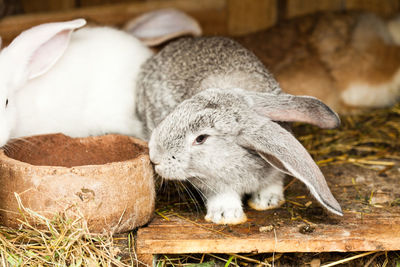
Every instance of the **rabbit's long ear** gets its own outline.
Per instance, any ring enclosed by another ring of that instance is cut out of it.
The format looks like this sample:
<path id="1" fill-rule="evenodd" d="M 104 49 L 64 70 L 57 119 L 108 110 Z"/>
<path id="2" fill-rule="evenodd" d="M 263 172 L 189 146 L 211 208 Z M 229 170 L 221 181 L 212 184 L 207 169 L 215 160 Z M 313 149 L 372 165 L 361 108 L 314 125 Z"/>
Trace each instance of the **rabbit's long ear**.
<path id="1" fill-rule="evenodd" d="M 202 33 L 201 28 L 195 19 L 180 11 L 175 9 L 162 9 L 146 13 L 134 19 L 127 23 L 124 29 L 147 45 L 150 46 L 155 46 L 177 37 L 187 35 L 197 36 Z"/>
<path id="2" fill-rule="evenodd" d="M 251 128 L 243 129 L 238 139 L 238 144 L 248 149 L 255 151 L 265 160 L 280 171 L 293 176 L 297 178 L 307 185 L 311 192 L 318 201 L 330 211 L 339 215 L 343 215 L 341 208 L 339 204 L 334 197 L 331 192 L 322 173 L 310 155 L 294 136 L 278 124 L 266 118 L 259 117 L 258 119 L 249 119 L 248 124 Z"/>
<path id="3" fill-rule="evenodd" d="M 259 114 L 267 117 L 275 121 L 279 121 L 304 122 L 316 125 L 322 128 L 334 128 L 340 125 L 340 120 L 337 114 L 325 104 L 316 98 L 309 96 L 296 96 L 284 93 L 277 95 L 266 94 L 258 93 L 254 100 L 254 110 Z"/>
<path id="4" fill-rule="evenodd" d="M 58 60 L 62 56 L 69 44 L 71 34 L 73 30 L 81 27 L 87 23 L 83 18 L 70 21 L 44 24 L 34 27 L 23 32 L 12 41 L 10 45 L 6 49 L 8 54 L 12 56 L 13 61 L 21 66 L 27 75 L 28 79 L 31 79 L 39 76 L 47 72 Z"/>

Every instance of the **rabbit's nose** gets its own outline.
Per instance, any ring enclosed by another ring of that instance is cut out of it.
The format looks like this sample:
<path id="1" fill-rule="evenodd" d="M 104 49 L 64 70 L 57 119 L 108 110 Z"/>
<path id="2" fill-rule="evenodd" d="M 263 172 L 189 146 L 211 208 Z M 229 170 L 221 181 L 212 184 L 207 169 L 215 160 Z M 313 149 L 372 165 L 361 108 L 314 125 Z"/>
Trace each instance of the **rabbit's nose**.
<path id="1" fill-rule="evenodd" d="M 160 166 L 161 165 L 155 165 L 154 168 L 156 173 L 162 176 L 164 176 L 162 174 L 162 170 Z"/>
<path id="2" fill-rule="evenodd" d="M 156 159 L 160 158 L 158 157 L 156 157 L 155 153 L 154 152 L 153 154 L 151 149 L 149 152 L 150 161 L 155 165 L 156 165 L 160 164 L 160 161 Z"/>
<path id="3" fill-rule="evenodd" d="M 155 166 L 160 164 L 160 162 L 150 158 L 151 161 Z"/>

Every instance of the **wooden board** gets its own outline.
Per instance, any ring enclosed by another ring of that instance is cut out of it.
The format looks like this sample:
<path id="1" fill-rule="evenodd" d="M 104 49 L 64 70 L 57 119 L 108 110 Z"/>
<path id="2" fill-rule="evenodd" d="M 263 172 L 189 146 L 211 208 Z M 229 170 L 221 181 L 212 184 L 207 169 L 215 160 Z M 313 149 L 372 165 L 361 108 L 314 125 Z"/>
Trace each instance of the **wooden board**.
<path id="1" fill-rule="evenodd" d="M 398 0 L 331 0 L 286 0 L 284 3 L 285 9 L 283 12 L 285 18 L 292 18 L 298 16 L 314 13 L 320 11 L 328 11 L 351 10 L 363 10 L 376 13 L 383 16 L 391 16 L 396 15 L 400 7 L 400 1 Z"/>
<path id="2" fill-rule="evenodd" d="M 398 0 L 383 0 L 385 1 L 377 0 L 346 0 L 346 9 L 351 10 L 364 10 L 376 13 L 380 15 L 389 17 L 397 14 L 400 7 L 400 1 Z"/>
<path id="3" fill-rule="evenodd" d="M 116 2 L 109 0 L 87 0 L 78 2 L 73 0 L 52 1 L 48 0 L 32 1 L 22 0 L 23 8 L 28 12 L 36 12 L 31 14 L 4 17 L 0 21 L 0 35 L 3 40 L 3 44 L 7 44 L 22 31 L 39 24 L 48 22 L 68 20 L 80 17 L 86 18 L 91 23 L 103 25 L 121 26 L 129 20 L 148 11 L 164 8 L 177 8 L 187 13 L 197 19 L 201 26 L 205 35 L 234 35 L 245 34 L 264 29 L 272 26 L 281 19 L 303 15 L 325 10 L 363 9 L 387 16 L 396 14 L 400 7 L 400 0 L 316 0 L 285 0 L 280 1 L 272 0 L 160 0 L 145 1 L 141 0 L 120 0 Z M 103 4 L 98 6 L 95 4 Z"/>
<path id="4" fill-rule="evenodd" d="M 226 33 L 226 0 L 202 0 L 200 4 L 196 1 L 178 0 L 154 0 L 156 1 L 125 3 L 92 7 L 87 7 L 65 11 L 46 13 L 39 13 L 6 17 L 0 20 L 0 35 L 3 39 L 4 43 L 8 43 L 22 31 L 39 24 L 49 22 L 69 20 L 81 17 L 86 19 L 91 23 L 96 23 L 102 25 L 106 25 L 121 26 L 129 20 L 146 12 L 157 9 L 174 7 L 187 13 L 197 19 L 202 26 L 204 33 L 209 34 L 221 34 Z"/>
<path id="5" fill-rule="evenodd" d="M 251 2 L 251 5 L 248 1 L 238 0 L 228 0 L 228 30 L 231 35 L 238 35 L 245 34 L 261 30 L 268 28 L 272 26 L 276 23 L 277 19 L 277 2 L 274 0 L 259 0 Z"/>
<path id="6" fill-rule="evenodd" d="M 341 204 L 344 211 L 344 217 L 329 214 L 324 210 L 310 197 L 306 188 L 299 181 L 290 186 L 286 193 L 287 203 L 279 209 L 266 211 L 252 211 L 246 205 L 247 222 L 241 225 L 233 226 L 217 225 L 203 221 L 204 210 L 187 212 L 178 199 L 167 204 L 163 203 L 157 203 L 159 213 L 148 226 L 140 229 L 137 234 L 137 253 L 147 259 L 148 264 L 153 254 L 215 253 L 249 253 L 286 252 L 340 252 L 357 251 L 400 250 L 400 208 L 398 201 L 400 194 L 400 188 L 392 186 L 399 183 L 400 172 L 397 168 L 392 170 L 387 174 L 380 176 L 377 172 L 354 166 L 341 166 L 324 167 L 323 171 L 334 194 Z M 313 201 L 309 208 L 305 205 L 308 201 Z"/>
<path id="7" fill-rule="evenodd" d="M 295 252 L 329 252 L 391 250 L 400 250 L 400 216 L 385 216 L 383 220 L 380 216 L 372 215 L 346 214 L 344 218 L 333 218 L 328 221 L 309 226 L 306 222 L 299 221 L 275 227 L 268 231 L 262 232 L 263 227 L 270 225 L 268 219 L 272 214 L 265 215 L 259 212 L 247 212 L 250 221 L 240 226 L 216 226 L 200 220 L 195 223 L 186 220 L 181 217 L 169 216 L 170 222 L 160 217 L 155 218 L 149 226 L 138 230 L 137 249 L 138 254 L 173 254 L 196 253 L 238 253 Z M 283 215 L 278 212 L 276 216 Z"/>
<path id="8" fill-rule="evenodd" d="M 28 0 L 22 0 L 22 6 L 25 13 L 33 13 L 47 11 L 56 11 L 67 10 L 71 9 L 75 7 L 76 1 L 74 0 L 60 0 L 56 1 L 52 0 L 34 0 L 36 1 Z"/>
<path id="9" fill-rule="evenodd" d="M 286 0 L 286 9 L 284 12 L 284 18 L 291 18 L 308 14 L 311 14 L 320 11 L 332 11 L 343 10 L 344 8 L 343 0 L 304 0 L 300 1 L 296 0 Z"/>

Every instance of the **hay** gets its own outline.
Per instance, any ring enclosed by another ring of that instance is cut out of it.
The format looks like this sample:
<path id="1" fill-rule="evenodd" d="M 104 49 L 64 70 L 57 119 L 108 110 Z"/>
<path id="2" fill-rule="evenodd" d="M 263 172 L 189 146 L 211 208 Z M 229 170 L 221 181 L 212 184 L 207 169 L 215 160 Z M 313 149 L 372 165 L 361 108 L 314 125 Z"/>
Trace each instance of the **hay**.
<path id="1" fill-rule="evenodd" d="M 119 255 L 120 251 L 114 244 L 112 236 L 106 235 L 93 234 L 89 232 L 85 220 L 80 217 L 71 219 L 62 214 L 57 214 L 50 220 L 23 206 L 18 195 L 16 194 L 23 220 L 19 220 L 20 228 L 16 229 L 0 226 L 0 264 L 3 266 L 122 266 L 134 266 L 122 262 Z M 30 223 L 34 218 L 35 224 Z"/>
<path id="2" fill-rule="evenodd" d="M 380 166 L 384 169 L 388 169 L 394 166 L 396 162 L 400 159 L 400 103 L 392 108 L 368 111 L 361 114 L 341 117 L 341 125 L 338 129 L 326 130 L 320 129 L 316 127 L 304 124 L 295 124 L 293 130 L 296 136 L 317 162 L 321 166 L 327 165 L 348 163 L 368 168 L 372 166 Z"/>
<path id="3" fill-rule="evenodd" d="M 241 266 L 255 266 L 259 267 L 268 266 L 316 266 L 321 267 L 342 266 L 347 263 L 347 266 L 389 266 L 400 266 L 400 259 L 397 252 L 391 252 L 369 251 L 371 252 L 349 253 L 292 253 L 278 254 L 274 257 L 270 254 L 266 253 L 260 254 L 196 254 L 172 255 L 162 255 L 158 258 L 156 266 L 159 267 L 176 266 L 207 267 L 216 266 L 220 267 Z"/>

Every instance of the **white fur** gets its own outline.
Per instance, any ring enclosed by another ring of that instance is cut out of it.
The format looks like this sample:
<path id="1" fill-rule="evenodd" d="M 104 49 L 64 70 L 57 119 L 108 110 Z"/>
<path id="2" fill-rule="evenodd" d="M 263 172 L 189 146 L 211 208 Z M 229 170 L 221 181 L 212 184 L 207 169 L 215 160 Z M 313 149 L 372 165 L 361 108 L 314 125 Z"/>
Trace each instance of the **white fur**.
<path id="1" fill-rule="evenodd" d="M 30 80 L 23 79 L 18 71 L 23 68 L 23 64 L 13 64 L 13 58 L 17 53 L 16 48 L 4 49 L 0 55 L 0 145 L 4 145 L 9 138 L 14 138 L 37 134 L 61 132 L 74 137 L 112 133 L 118 133 L 142 137 L 141 124 L 135 115 L 135 96 L 134 92 L 137 75 L 141 64 L 152 55 L 151 51 L 132 36 L 121 31 L 106 27 L 83 28 L 73 33 L 69 44 L 65 52 L 49 71 L 38 77 Z M 3 108 L 6 98 L 10 99 L 7 109 Z"/>
<path id="2" fill-rule="evenodd" d="M 282 180 L 275 180 L 275 183 L 268 185 L 265 187 L 261 188 L 256 192 L 254 192 L 248 202 L 250 207 L 256 210 L 264 210 L 276 208 L 283 204 L 284 200 L 283 188 L 283 184 Z M 282 173 L 277 173 L 278 175 L 282 175 Z"/>
<path id="3" fill-rule="evenodd" d="M 400 95 L 400 70 L 396 72 L 396 73 L 391 81 L 378 85 L 372 85 L 360 83 L 354 83 L 349 86 L 346 90 L 342 92 L 341 97 L 344 103 L 350 106 L 357 106 L 371 108 L 389 106 L 394 104 L 399 99 Z"/>
<path id="4" fill-rule="evenodd" d="M 185 170 L 187 169 L 188 165 L 188 159 L 183 157 L 179 157 L 178 160 L 174 157 L 173 153 L 169 153 L 163 150 L 161 146 L 158 145 L 156 139 L 152 139 L 148 142 L 149 150 L 149 155 L 151 160 L 154 165 L 155 171 L 165 179 L 178 180 L 185 180 L 188 175 Z M 177 162 L 179 163 L 177 167 Z"/>
<path id="5" fill-rule="evenodd" d="M 245 222 L 247 218 L 243 211 L 242 206 L 240 195 L 234 192 L 226 192 L 210 197 L 207 201 L 207 214 L 204 218 L 208 221 L 211 221 L 218 224 L 239 224 Z"/>
<path id="6" fill-rule="evenodd" d="M 124 29 L 140 39 L 147 44 L 152 46 L 157 45 L 169 38 L 176 37 L 182 35 L 190 35 L 199 36 L 202 32 L 200 25 L 196 20 L 184 13 L 178 10 L 170 8 L 166 8 L 149 12 L 130 21 L 125 25 Z"/>

